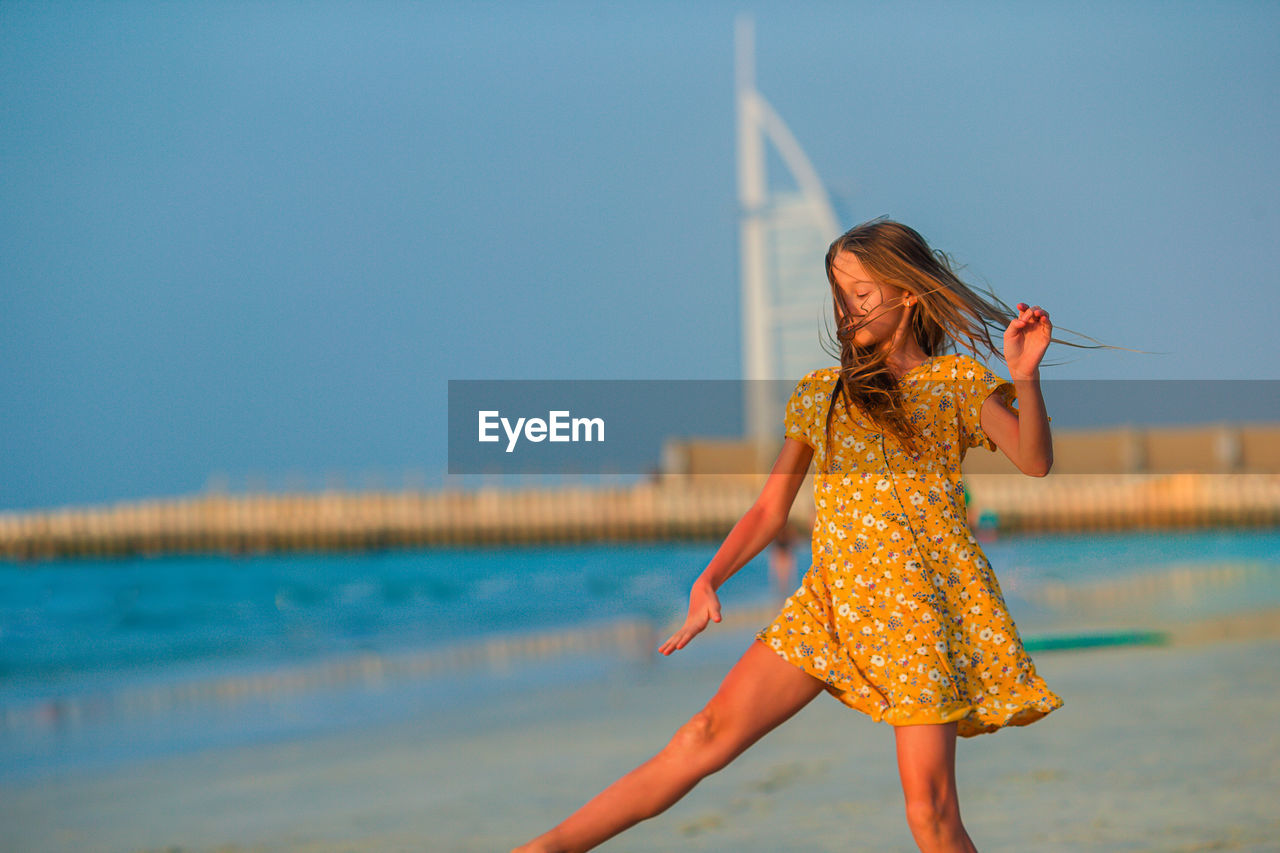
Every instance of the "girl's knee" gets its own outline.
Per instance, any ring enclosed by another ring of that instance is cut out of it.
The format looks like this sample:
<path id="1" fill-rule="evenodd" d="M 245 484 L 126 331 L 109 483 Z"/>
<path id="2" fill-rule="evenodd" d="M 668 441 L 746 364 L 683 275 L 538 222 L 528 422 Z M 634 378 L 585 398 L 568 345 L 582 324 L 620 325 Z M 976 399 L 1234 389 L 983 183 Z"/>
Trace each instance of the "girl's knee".
<path id="1" fill-rule="evenodd" d="M 701 766 L 705 772 L 714 772 L 728 764 L 736 753 L 728 719 L 713 705 L 709 705 L 695 714 L 677 731 L 668 748 L 679 754 L 681 759 Z"/>
<path id="2" fill-rule="evenodd" d="M 934 842 L 959 839 L 963 836 L 963 828 L 956 799 L 937 794 L 923 793 L 918 795 L 908 796 L 906 800 L 906 817 L 913 835 L 918 839 L 926 839 Z"/>
<path id="3" fill-rule="evenodd" d="M 906 814 L 908 821 L 912 826 L 931 827 L 941 825 L 950 817 L 953 810 L 949 808 L 945 802 L 935 798 L 927 797 L 915 797 L 906 799 Z"/>

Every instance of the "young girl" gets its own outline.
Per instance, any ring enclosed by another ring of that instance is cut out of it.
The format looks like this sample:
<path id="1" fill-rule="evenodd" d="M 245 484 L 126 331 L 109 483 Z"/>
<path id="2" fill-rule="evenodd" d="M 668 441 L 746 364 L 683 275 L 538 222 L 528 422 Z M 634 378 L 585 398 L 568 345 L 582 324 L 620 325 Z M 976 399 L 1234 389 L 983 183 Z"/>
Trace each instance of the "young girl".
<path id="1" fill-rule="evenodd" d="M 838 326 L 840 366 L 813 370 L 798 383 L 785 409 L 785 441 L 761 494 L 693 585 L 686 622 L 659 649 L 665 656 L 683 648 L 721 614 L 716 589 L 771 542 L 783 526 L 811 461 L 816 462 L 812 567 L 773 623 L 760 632 L 707 705 L 687 722 L 658 754 L 617 781 L 556 827 L 518 850 L 584 851 L 672 805 L 706 776 L 722 767 L 825 690 L 846 705 L 893 726 L 909 827 L 921 851 L 975 851 L 960 818 L 954 771 L 955 739 L 1032 723 L 1064 704 L 1041 680 L 1025 651 L 987 559 L 968 528 L 960 464 L 967 448 L 1000 448 L 1023 473 L 1041 478 L 1052 466 L 1052 442 L 1039 380 L 1039 364 L 1052 338 L 1049 317 L 1040 307 L 1019 303 L 1015 312 L 982 299 L 955 275 L 945 255 L 931 250 L 916 230 L 882 218 L 854 228 L 833 242 L 825 259 Z M 995 351 L 986 326 L 1005 327 L 1002 351 L 1012 382 L 1002 380 L 969 355 L 944 353 L 944 346 L 960 340 Z"/>

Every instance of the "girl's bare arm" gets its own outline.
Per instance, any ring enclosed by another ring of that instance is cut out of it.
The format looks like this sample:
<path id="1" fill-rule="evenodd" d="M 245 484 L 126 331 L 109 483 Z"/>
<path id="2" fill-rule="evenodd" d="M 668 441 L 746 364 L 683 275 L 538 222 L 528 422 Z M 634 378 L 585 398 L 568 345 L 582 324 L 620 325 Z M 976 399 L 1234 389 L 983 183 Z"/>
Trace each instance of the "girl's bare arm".
<path id="1" fill-rule="evenodd" d="M 787 438 L 758 498 L 730 532 L 722 545 L 692 587 L 688 617 L 682 627 L 660 647 L 659 651 L 665 655 L 682 648 L 711 621 L 720 621 L 719 602 L 715 592 L 726 580 L 763 550 L 776 536 L 784 524 L 811 462 L 813 449 L 799 440 Z"/>
<path id="2" fill-rule="evenodd" d="M 789 512 L 809 467 L 813 452 L 812 448 L 798 440 L 787 437 L 760 494 L 752 506 L 731 531 L 696 583 L 708 584 L 716 590 L 733 574 L 762 551 L 776 536 L 787 520 Z"/>
<path id="3" fill-rule="evenodd" d="M 998 394 L 989 394 L 980 411 L 980 419 L 983 430 L 996 445 L 1023 473 L 1036 477 L 1043 477 L 1049 473 L 1053 462 L 1052 438 L 1038 376 L 1013 380 L 1017 393 L 1018 407 L 1016 411 L 1009 409 Z"/>
<path id="4" fill-rule="evenodd" d="M 979 414 L 981 425 L 988 436 L 1021 471 L 1031 476 L 1042 477 L 1049 473 L 1053 462 L 1052 440 L 1045 405 L 1040 386 L 1039 365 L 1051 340 L 1052 324 L 1048 314 L 1042 307 L 1019 302 L 1017 306 L 1020 315 L 1013 319 L 1004 334 L 1004 354 L 1017 395 L 1019 406 L 1016 414 L 993 394 L 988 396 Z"/>

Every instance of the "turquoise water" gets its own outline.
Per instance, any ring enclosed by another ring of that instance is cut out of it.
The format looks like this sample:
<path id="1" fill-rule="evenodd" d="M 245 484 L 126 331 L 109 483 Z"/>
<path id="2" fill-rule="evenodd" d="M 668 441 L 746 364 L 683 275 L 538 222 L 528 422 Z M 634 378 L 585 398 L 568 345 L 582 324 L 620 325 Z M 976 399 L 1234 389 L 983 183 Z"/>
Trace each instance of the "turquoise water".
<path id="1" fill-rule="evenodd" d="M 642 666 L 663 629 L 683 615 L 689 585 L 715 553 L 718 543 L 406 551 L 359 555 L 290 555 L 223 558 L 151 558 L 0 565 L 0 777 L 80 769 L 184 749 L 247 743 L 393 719 L 485 700 L 498 691 L 530 690 L 555 681 L 600 677 L 619 668 Z M 1016 537 L 983 543 L 1023 634 L 1069 629 L 1093 621 L 1135 629 L 1280 604 L 1280 530 Z M 773 604 L 763 555 L 741 570 L 721 592 L 726 612 Z M 742 648 L 746 629 L 699 637 L 699 653 L 733 658 Z M 532 638 L 552 634 L 565 638 L 560 646 L 532 649 Z M 796 552 L 799 572 L 809 564 L 807 543 Z"/>

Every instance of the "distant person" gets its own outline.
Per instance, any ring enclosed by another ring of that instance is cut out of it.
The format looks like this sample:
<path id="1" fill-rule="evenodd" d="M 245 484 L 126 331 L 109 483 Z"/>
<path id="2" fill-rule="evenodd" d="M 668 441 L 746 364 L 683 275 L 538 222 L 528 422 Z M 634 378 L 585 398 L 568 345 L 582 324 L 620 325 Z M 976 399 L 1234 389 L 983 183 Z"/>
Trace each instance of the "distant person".
<path id="1" fill-rule="evenodd" d="M 838 238 L 827 251 L 826 266 L 838 327 L 840 365 L 813 370 L 798 382 L 785 410 L 785 442 L 761 493 L 693 585 L 686 622 L 659 648 L 665 656 L 683 648 L 722 613 L 716 589 L 779 535 L 811 463 L 817 461 L 811 568 L 772 624 L 759 632 L 708 704 L 682 727 L 659 754 L 627 774 L 521 851 L 585 851 L 671 806 L 708 774 L 722 767 L 825 690 L 849 707 L 893 726 L 908 823 L 919 848 L 928 851 L 974 851 L 961 820 L 955 778 L 955 739 L 1033 723 L 1064 704 L 1039 676 L 1020 639 L 988 560 L 967 525 L 960 472 L 961 459 L 970 448 L 1001 449 L 1024 474 L 1047 475 L 1054 455 L 1038 368 L 1053 337 L 1049 315 L 1039 306 L 988 301 L 958 279 L 944 254 L 934 252 L 915 230 L 883 218 L 859 226 Z M 1003 357 L 1013 382 L 1002 379 L 969 354 L 944 352 L 959 341 L 997 353 L 987 327 L 1003 331 Z"/>
<path id="2" fill-rule="evenodd" d="M 775 594 L 784 597 L 794 591 L 794 584 L 796 560 L 794 553 L 796 538 L 794 528 L 789 524 L 784 524 L 774 539 L 769 554 L 769 570 L 772 587 Z"/>

